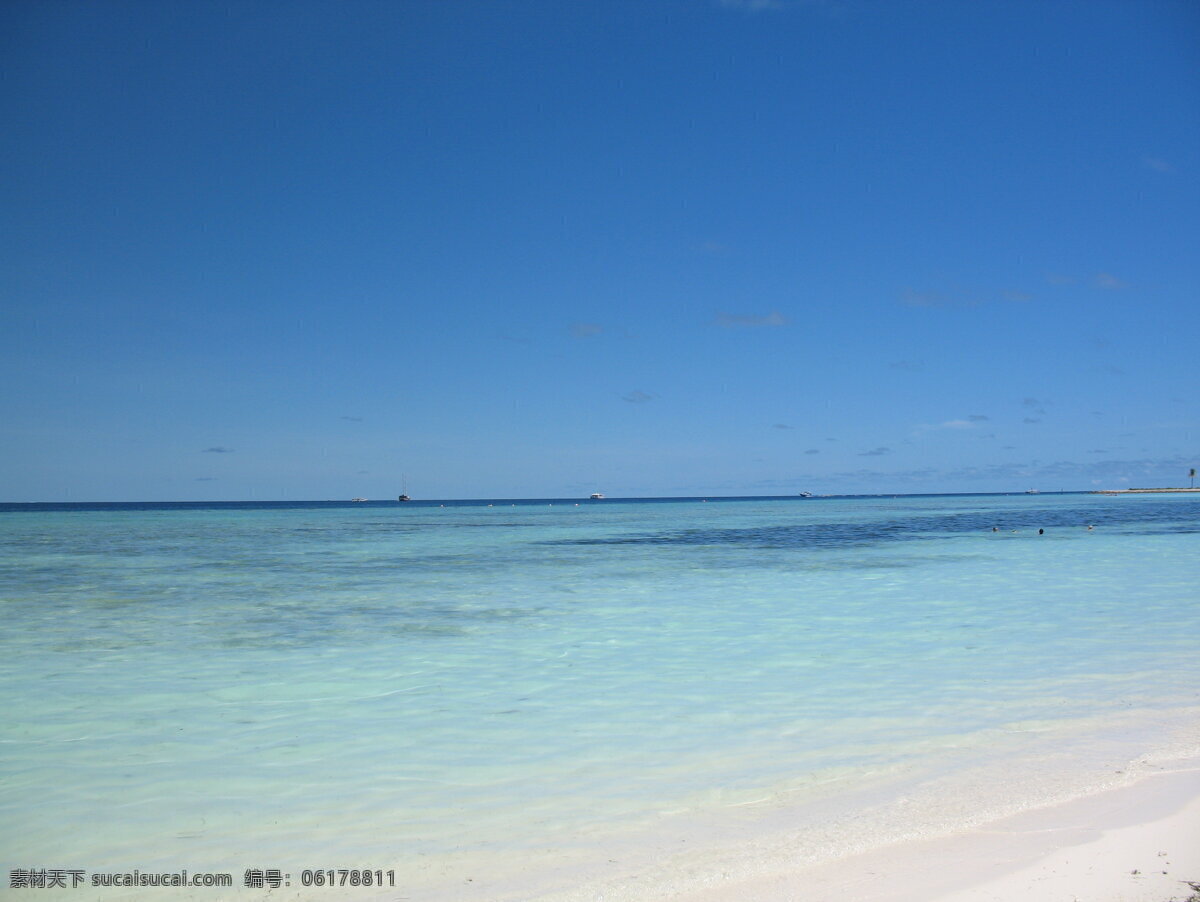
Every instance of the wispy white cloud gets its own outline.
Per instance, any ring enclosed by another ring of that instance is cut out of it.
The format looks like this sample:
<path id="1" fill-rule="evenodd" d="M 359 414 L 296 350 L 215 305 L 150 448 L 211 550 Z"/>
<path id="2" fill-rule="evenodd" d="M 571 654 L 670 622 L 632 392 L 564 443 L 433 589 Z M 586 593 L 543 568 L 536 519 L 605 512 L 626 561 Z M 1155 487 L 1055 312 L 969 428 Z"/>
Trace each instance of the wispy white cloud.
<path id="1" fill-rule="evenodd" d="M 785 4 L 780 0 L 715 0 L 715 5 L 722 8 L 741 10 L 747 12 L 759 12 L 784 9 Z"/>
<path id="2" fill-rule="evenodd" d="M 960 298 L 942 292 L 930 291 L 920 291 L 910 288 L 904 291 L 902 298 L 905 305 L 920 308 L 940 308 L 960 306 L 974 306 L 967 302 Z"/>
<path id="3" fill-rule="evenodd" d="M 1103 448 L 1089 452 L 1098 456 L 1085 461 L 1064 460 L 1047 462 L 1036 460 L 962 467 L 942 470 L 927 467 L 905 470 L 862 469 L 824 474 L 800 474 L 790 477 L 789 482 L 811 484 L 822 480 L 835 483 L 850 482 L 876 486 L 875 490 L 882 491 L 907 485 L 927 485 L 932 479 L 944 486 L 978 481 L 1000 490 L 1007 484 L 1014 492 L 1041 483 L 1049 487 L 1080 488 L 1087 484 L 1125 487 L 1134 479 L 1169 479 L 1171 473 L 1184 474 L 1194 464 L 1191 459 L 1179 456 L 1169 458 L 1111 459 Z M 1005 450 L 1015 450 L 1014 446 L 1005 446 Z"/>
<path id="4" fill-rule="evenodd" d="M 1106 290 L 1119 290 L 1128 287 L 1127 283 L 1108 272 L 1101 272 L 1096 275 L 1093 282 L 1095 287 Z"/>
<path id="5" fill-rule="evenodd" d="M 1129 287 L 1128 283 L 1109 272 L 1098 272 L 1091 278 L 1090 283 L 1093 287 L 1105 290 L 1117 290 Z M 1046 275 L 1046 280 L 1049 284 L 1059 286 L 1078 284 L 1081 280 L 1073 276 L 1059 273 L 1052 273 Z"/>
<path id="6" fill-rule="evenodd" d="M 742 328 L 777 327 L 788 324 L 788 318 L 777 311 L 773 311 L 764 316 L 731 314 L 723 312 L 718 313 L 715 321 L 718 326 L 729 329 Z"/>
<path id="7" fill-rule="evenodd" d="M 975 429 L 980 422 L 989 421 L 989 416 L 973 414 L 963 418 L 953 419 L 934 424 L 918 424 L 912 431 L 917 435 L 932 431 L 945 430 L 958 431 Z"/>
<path id="8" fill-rule="evenodd" d="M 574 338 L 581 339 L 598 335 L 604 333 L 604 328 L 601 324 L 582 322 L 575 322 L 570 325 L 570 333 Z"/>
<path id="9" fill-rule="evenodd" d="M 1163 173 L 1170 173 L 1175 171 L 1173 166 L 1166 161 L 1158 157 L 1150 156 L 1142 156 L 1142 163 L 1144 167 Z"/>
<path id="10" fill-rule="evenodd" d="M 1035 297 L 1027 291 L 1011 289 L 999 290 L 981 290 L 959 287 L 953 287 L 942 290 L 920 290 L 909 287 L 902 294 L 902 301 L 906 306 L 918 308 L 974 308 L 998 302 L 1017 303 L 1028 303 Z"/>

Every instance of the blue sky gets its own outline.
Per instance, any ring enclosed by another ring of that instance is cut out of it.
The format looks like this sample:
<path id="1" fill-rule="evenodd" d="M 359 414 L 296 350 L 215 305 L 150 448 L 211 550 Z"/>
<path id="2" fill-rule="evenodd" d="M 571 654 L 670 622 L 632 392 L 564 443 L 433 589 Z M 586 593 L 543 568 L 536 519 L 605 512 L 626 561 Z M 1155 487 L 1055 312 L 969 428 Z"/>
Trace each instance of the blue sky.
<path id="1" fill-rule="evenodd" d="M 1051 490 L 1183 483 L 1200 460 L 1200 6 L 1193 2 L 948 2 L 685 0 L 194 3 L 13 1 L 0 6 L 0 204 L 4 239 L 0 246 L 0 500 L 316 499 L 396 496 L 406 473 L 410 495 L 427 498 L 890 492 Z"/>

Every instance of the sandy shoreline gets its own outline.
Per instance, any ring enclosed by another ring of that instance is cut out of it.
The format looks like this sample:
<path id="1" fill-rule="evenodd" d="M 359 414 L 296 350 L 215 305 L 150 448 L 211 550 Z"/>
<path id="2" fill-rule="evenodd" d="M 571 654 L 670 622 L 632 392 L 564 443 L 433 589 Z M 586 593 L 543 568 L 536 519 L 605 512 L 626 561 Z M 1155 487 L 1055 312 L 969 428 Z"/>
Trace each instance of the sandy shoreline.
<path id="1" fill-rule="evenodd" d="M 706 843 L 703 834 L 661 833 L 650 855 L 639 863 L 619 855 L 607 880 L 579 873 L 572 890 L 564 887 L 560 870 L 558 891 L 512 894 L 513 887 L 494 884 L 462 897 L 484 900 L 536 899 L 540 902 L 739 902 L 750 899 L 760 902 L 1166 902 L 1191 898 L 1189 881 L 1200 882 L 1200 754 L 1193 710 L 1182 711 L 1174 740 L 1133 758 L 1101 752 L 1108 766 L 1067 752 L 1043 769 L 1033 758 L 1013 757 L 998 769 L 939 777 L 912 786 L 839 816 L 834 809 L 780 809 L 761 823 L 762 830 L 733 841 Z"/>
<path id="2" fill-rule="evenodd" d="M 1051 831 L 1047 837 L 1055 850 L 1031 864 L 978 885 L 947 895 L 942 902 L 977 902 L 1006 899 L 1053 900 L 1079 897 L 1094 900 L 1160 900 L 1189 897 L 1193 892 L 1186 881 L 1200 882 L 1200 769 L 1149 777 L 1130 788 L 1114 791 L 1045 812 L 1040 812 L 1027 824 L 1016 818 L 1008 827 L 1017 835 L 1038 827 Z M 1131 817 L 1138 821 L 1125 826 L 1118 826 Z"/>
<path id="3" fill-rule="evenodd" d="M 558 890 L 534 889 L 528 868 L 538 869 L 540 855 L 505 861 L 516 870 L 505 879 L 473 868 L 442 882 L 442 892 L 403 881 L 386 894 L 361 888 L 353 896 L 361 902 L 403 899 L 550 902 L 896 902 L 1186 902 L 1194 893 L 1188 882 L 1200 883 L 1200 751 L 1190 749 L 1188 755 L 1140 759 L 1112 786 L 949 831 L 940 827 L 849 855 L 827 848 L 832 854 L 815 859 L 786 842 L 748 843 L 694 854 L 672 855 L 661 845 L 643 866 L 606 879 L 588 878 L 564 861 L 548 875 Z M 268 893 L 244 890 L 167 893 L 173 899 L 242 900 L 267 898 L 282 901 L 350 897 L 336 892 L 293 887 Z M 145 892 L 102 891 L 94 897 L 129 902 L 148 897 Z M 46 898 L 68 898 L 68 891 L 50 891 Z M 620 872 L 622 862 L 610 862 Z"/>
<path id="4" fill-rule="evenodd" d="M 732 902 L 736 900 L 839 902 L 1150 902 L 1187 899 L 1193 892 L 1186 881 L 1200 882 L 1200 759 L 1183 769 L 1150 774 L 1131 785 L 1004 818 L 949 837 L 902 843 L 788 874 L 730 883 L 675 898 L 688 902 Z"/>

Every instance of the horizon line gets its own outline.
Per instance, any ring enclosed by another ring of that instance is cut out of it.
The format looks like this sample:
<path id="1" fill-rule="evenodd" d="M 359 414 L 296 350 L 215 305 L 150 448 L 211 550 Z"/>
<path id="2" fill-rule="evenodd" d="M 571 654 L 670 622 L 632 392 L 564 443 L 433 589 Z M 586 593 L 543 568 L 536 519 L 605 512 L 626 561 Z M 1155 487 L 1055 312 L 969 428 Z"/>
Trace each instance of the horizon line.
<path id="1" fill-rule="evenodd" d="M 818 494 L 724 495 L 707 494 L 685 495 L 606 496 L 602 499 L 592 499 L 586 496 L 555 496 L 440 498 L 414 499 L 404 502 L 391 498 L 354 500 L 350 499 L 208 499 L 47 501 L 0 501 L 0 505 L 59 505 L 176 504 L 396 504 L 425 505 L 437 503 L 491 503 L 576 502 L 589 501 L 593 503 L 647 501 L 807 500 L 893 497 L 944 497 L 1088 494 L 1111 491 L 1115 489 L 1061 489 L 1030 492 L 1026 490 L 947 492 L 886 492 Z"/>

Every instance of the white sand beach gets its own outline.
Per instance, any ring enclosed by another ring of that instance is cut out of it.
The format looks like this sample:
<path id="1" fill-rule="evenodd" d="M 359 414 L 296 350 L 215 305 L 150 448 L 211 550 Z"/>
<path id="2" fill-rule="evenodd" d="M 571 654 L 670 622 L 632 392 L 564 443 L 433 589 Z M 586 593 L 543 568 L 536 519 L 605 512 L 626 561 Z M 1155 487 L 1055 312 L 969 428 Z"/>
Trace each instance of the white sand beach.
<path id="1" fill-rule="evenodd" d="M 1200 882 L 1200 769 L 1148 777 L 1136 785 L 996 825 L 996 829 L 1013 831 L 1005 838 L 1012 838 L 1014 857 L 997 866 L 999 847 L 980 836 L 978 845 L 993 870 L 1008 871 L 1008 862 L 1026 860 L 1016 843 L 1023 837 L 1053 851 L 1031 864 L 945 896 L 941 902 L 980 902 L 1009 899 L 1042 900 L 1090 899 L 1096 902 L 1177 899 L 1193 895 L 1187 881 Z M 985 867 L 978 867 L 976 878 L 986 873 Z"/>
<path id="2" fill-rule="evenodd" d="M 1200 763 L 1197 759 L 1182 769 L 1149 774 L 1128 786 L 1008 817 L 950 837 L 906 842 L 784 875 L 733 883 L 678 897 L 693 902 L 732 902 L 736 900 L 839 902 L 1098 902 L 1163 902 L 1187 899 L 1194 893 L 1187 881 L 1200 882 Z"/>
<path id="3" fill-rule="evenodd" d="M 995 773 L 936 779 L 903 798 L 892 797 L 821 825 L 822 814 L 777 811 L 751 835 L 682 852 L 704 836 L 679 834 L 658 844 L 655 854 L 634 868 L 615 861 L 609 880 L 582 879 L 574 890 L 535 896 L 556 902 L 644 902 L 667 899 L 680 902 L 1100 902 L 1182 902 L 1197 893 L 1189 884 L 1200 883 L 1200 755 L 1191 741 L 1112 764 L 1105 774 L 1093 768 L 1041 770 L 1026 760 L 1011 760 L 1009 802 L 996 806 L 995 795 L 980 818 L 968 813 L 996 789 Z M 1194 738 L 1195 732 L 1185 726 L 1176 739 Z"/>

